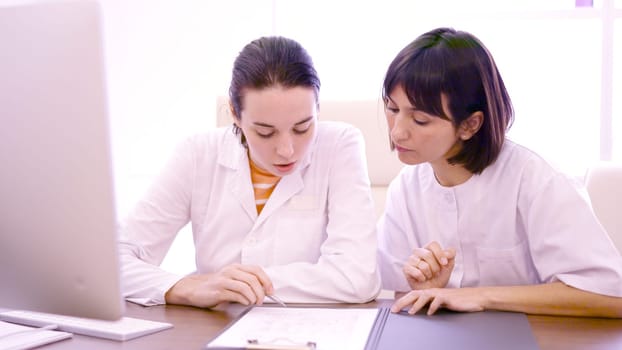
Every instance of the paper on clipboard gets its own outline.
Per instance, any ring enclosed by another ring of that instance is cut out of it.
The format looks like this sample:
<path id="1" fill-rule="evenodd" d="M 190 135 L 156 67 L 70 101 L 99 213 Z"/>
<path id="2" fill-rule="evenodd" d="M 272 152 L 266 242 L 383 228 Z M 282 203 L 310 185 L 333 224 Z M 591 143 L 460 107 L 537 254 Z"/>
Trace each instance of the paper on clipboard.
<path id="1" fill-rule="evenodd" d="M 299 349 L 333 350 L 357 350 L 364 349 L 373 326 L 379 310 L 374 308 L 336 308 L 254 307 L 244 314 L 233 324 L 222 333 L 207 344 L 207 349 L 218 348 L 254 348 L 250 344 L 260 345 L 258 348 Z"/>

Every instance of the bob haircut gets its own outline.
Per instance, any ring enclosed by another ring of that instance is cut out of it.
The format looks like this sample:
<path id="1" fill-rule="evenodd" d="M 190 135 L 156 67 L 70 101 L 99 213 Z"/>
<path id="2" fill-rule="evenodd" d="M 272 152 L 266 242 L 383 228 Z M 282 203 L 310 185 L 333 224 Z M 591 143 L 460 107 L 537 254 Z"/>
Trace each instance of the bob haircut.
<path id="1" fill-rule="evenodd" d="M 279 85 L 286 88 L 301 87 L 308 87 L 314 90 L 317 102 L 319 98 L 319 92 L 321 84 L 310 55 L 297 41 L 279 36 L 269 36 L 256 39 L 245 46 L 234 61 L 231 81 L 229 89 L 229 96 L 232 112 L 235 118 L 240 119 L 244 101 L 244 95 L 247 90 L 252 89 L 259 90 Z M 241 129 L 234 125 L 233 132 L 237 135 L 241 135 L 241 143 L 246 146 L 246 141 Z"/>
<path id="2" fill-rule="evenodd" d="M 492 56 L 483 44 L 474 36 L 469 33 L 448 28 L 438 28 L 421 35 L 399 52 L 390 65 L 384 79 L 382 95 L 385 105 L 389 102 L 389 94 L 399 85 L 403 88 L 411 104 L 426 113 L 451 121 L 456 129 L 472 114 L 479 111 L 483 112 L 483 122 L 481 128 L 469 139 L 464 141 L 459 153 L 447 159 L 450 164 L 461 164 L 472 173 L 479 174 L 497 159 L 503 145 L 506 133 L 514 119 L 512 103 Z M 441 100 L 442 93 L 448 100 L 450 118 L 443 110 Z"/>

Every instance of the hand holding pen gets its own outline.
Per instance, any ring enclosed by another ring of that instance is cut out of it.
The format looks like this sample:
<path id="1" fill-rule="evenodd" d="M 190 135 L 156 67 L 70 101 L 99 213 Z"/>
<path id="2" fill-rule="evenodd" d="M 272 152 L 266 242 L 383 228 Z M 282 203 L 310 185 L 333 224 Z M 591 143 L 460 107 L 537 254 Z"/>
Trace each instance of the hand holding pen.
<path id="1" fill-rule="evenodd" d="M 261 305 L 266 296 L 282 306 L 286 305 L 274 295 L 274 290 L 271 280 L 261 267 L 253 265 L 232 264 L 215 273 L 191 275 L 184 277 L 165 293 L 166 302 L 172 304 L 179 304 L 210 308 L 225 302 L 235 302 L 245 305 Z"/>

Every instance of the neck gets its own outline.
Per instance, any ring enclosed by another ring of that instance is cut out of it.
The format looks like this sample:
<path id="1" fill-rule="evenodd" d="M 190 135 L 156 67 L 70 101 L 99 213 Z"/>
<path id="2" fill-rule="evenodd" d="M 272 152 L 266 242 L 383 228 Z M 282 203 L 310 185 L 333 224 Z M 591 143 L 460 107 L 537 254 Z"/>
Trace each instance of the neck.
<path id="1" fill-rule="evenodd" d="M 454 165 L 447 163 L 447 161 L 443 159 L 437 163 L 431 163 L 434 173 L 436 179 L 439 184 L 445 187 L 451 187 L 459 185 L 465 182 L 471 178 L 473 174 L 468 170 L 461 165 Z"/>

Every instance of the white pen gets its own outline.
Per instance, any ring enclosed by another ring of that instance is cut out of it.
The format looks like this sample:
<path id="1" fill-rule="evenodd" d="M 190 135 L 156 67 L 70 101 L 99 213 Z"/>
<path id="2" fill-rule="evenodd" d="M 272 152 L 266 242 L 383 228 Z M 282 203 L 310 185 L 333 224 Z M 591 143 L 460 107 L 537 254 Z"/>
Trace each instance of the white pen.
<path id="1" fill-rule="evenodd" d="M 276 303 L 283 307 L 287 307 L 286 305 L 281 299 L 274 295 L 267 295 L 267 297 Z"/>

